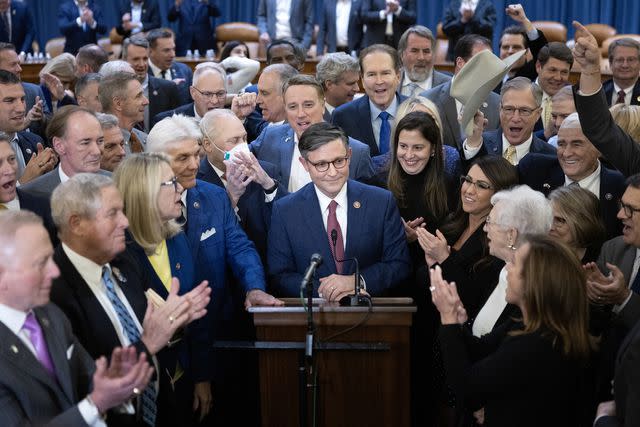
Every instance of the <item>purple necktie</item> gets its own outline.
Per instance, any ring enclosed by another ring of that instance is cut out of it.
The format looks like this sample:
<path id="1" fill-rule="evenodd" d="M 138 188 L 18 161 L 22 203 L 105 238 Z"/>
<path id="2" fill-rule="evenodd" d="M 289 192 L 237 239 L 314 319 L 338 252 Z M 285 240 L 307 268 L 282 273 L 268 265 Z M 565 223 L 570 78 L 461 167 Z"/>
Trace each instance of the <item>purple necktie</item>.
<path id="1" fill-rule="evenodd" d="M 29 331 L 29 337 L 35 349 L 37 358 L 43 366 L 54 379 L 56 377 L 53 365 L 42 330 L 33 312 L 30 312 L 27 317 L 23 326 L 23 329 Z"/>
<path id="2" fill-rule="evenodd" d="M 616 104 L 622 103 L 623 104 L 625 103 L 625 99 L 626 95 L 624 90 L 620 90 L 618 93 L 618 97 L 616 101 Z"/>
<path id="3" fill-rule="evenodd" d="M 342 232 L 339 224 L 337 220 L 336 212 L 337 202 L 333 199 L 329 205 L 329 211 L 327 223 L 327 230 L 329 242 L 332 254 L 334 258 L 337 273 L 341 275 L 343 270 L 342 266 L 342 262 L 344 259 L 344 246 Z M 332 234 L 336 235 L 335 243 Z M 334 229 L 336 233 L 333 233 Z"/>

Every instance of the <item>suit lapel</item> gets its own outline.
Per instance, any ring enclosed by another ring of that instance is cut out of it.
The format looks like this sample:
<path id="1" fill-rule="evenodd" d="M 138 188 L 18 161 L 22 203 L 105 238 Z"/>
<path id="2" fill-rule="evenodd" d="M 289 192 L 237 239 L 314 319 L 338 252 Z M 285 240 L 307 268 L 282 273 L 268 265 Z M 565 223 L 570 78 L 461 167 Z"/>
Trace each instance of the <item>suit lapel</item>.
<path id="1" fill-rule="evenodd" d="M 360 118 L 363 120 L 364 138 L 361 140 L 364 142 L 369 142 L 370 150 L 370 154 L 372 157 L 376 155 L 380 154 L 379 150 L 377 146 L 376 141 L 371 122 L 371 111 L 369 103 L 369 96 L 362 96 L 358 105 L 358 114 L 354 119 Z"/>
<path id="2" fill-rule="evenodd" d="M 110 263 L 114 272 L 113 276 L 118 283 L 125 297 L 129 303 L 138 319 L 141 325 L 143 322 L 147 304 L 143 292 L 146 291 L 139 286 L 128 283 L 126 274 L 120 266 L 123 264 L 117 258 Z"/>
<path id="3" fill-rule="evenodd" d="M 198 173 L 198 178 L 222 188 L 225 188 L 224 184 L 209 162 L 206 158 L 201 161 Z"/>
<path id="4" fill-rule="evenodd" d="M 345 258 L 351 258 L 358 252 L 357 247 L 358 242 L 356 238 L 351 239 L 350 236 L 361 236 L 362 234 L 360 227 L 366 223 L 365 212 L 367 207 L 361 196 L 362 196 L 362 192 L 360 188 L 356 187 L 355 181 L 348 181 L 347 194 L 348 205 L 347 208 L 347 229 L 345 254 Z"/>
<path id="5" fill-rule="evenodd" d="M 195 186 L 187 191 L 187 213 L 188 229 L 187 236 L 191 248 L 193 259 L 197 261 L 198 252 L 200 244 L 200 237 L 202 217 L 200 210 L 199 193 L 198 184 L 197 181 Z"/>
<path id="6" fill-rule="evenodd" d="M 283 146 L 282 149 L 278 150 L 280 153 L 280 164 L 282 165 L 281 170 L 283 181 L 284 184 L 288 187 L 291 172 L 291 168 L 293 156 L 295 141 L 294 132 L 292 128 L 288 128 L 286 134 L 282 136 L 281 142 Z"/>
<path id="7" fill-rule="evenodd" d="M 457 146 L 461 138 L 460 126 L 458 120 L 457 107 L 456 109 L 455 99 L 449 95 L 450 82 L 441 89 L 441 93 L 440 97 L 445 111 L 445 115 L 447 118 L 446 122 L 449 127 L 451 135 L 452 135 Z"/>

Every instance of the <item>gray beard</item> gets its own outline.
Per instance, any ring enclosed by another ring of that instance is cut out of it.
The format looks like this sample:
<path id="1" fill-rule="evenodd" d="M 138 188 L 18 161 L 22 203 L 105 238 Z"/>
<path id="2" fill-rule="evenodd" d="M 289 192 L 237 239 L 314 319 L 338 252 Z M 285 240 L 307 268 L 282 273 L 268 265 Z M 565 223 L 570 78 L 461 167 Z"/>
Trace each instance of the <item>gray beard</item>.
<path id="1" fill-rule="evenodd" d="M 432 70 L 427 70 L 424 72 L 418 72 L 411 70 L 409 70 L 405 69 L 405 73 L 408 79 L 413 82 L 421 82 L 427 79 L 431 71 Z"/>

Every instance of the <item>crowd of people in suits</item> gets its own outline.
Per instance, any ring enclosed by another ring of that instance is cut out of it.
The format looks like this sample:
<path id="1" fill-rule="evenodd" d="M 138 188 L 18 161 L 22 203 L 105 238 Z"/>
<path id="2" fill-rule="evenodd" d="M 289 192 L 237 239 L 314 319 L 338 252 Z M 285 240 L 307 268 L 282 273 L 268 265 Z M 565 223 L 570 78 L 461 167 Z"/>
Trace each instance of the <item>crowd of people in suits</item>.
<path id="1" fill-rule="evenodd" d="M 417 306 L 412 333 L 412 417 L 414 425 L 632 426 L 638 424 L 638 370 L 634 363 L 640 348 L 640 109 L 634 101 L 640 70 L 640 43 L 623 37 L 608 48 L 612 79 L 603 83 L 597 40 L 577 22 L 574 48 L 547 42 L 543 32 L 534 28 L 521 5 L 510 5 L 504 13 L 518 24 L 503 31 L 498 55 L 492 54 L 489 30 L 496 14 L 489 1 L 451 1 L 444 27 L 451 32 L 453 76 L 433 69 L 433 32 L 415 23 L 413 1 L 326 2 L 325 46 L 314 75 L 302 74 L 310 41 L 307 25 L 311 2 L 261 0 L 258 12 L 261 37 L 267 44 L 267 64 L 253 86 L 258 71 L 243 42 L 228 43 L 218 62 L 203 61 L 193 69 L 175 60 L 176 51 L 206 41 L 176 37 L 171 30 L 155 27 L 158 10 L 131 1 L 117 30 L 126 36 L 121 60 L 110 60 L 94 40 L 68 37 L 68 52 L 55 58 L 41 71 L 41 85 L 21 82 L 20 46 L 0 41 L 0 310 L 1 353 L 0 418 L 3 425 L 259 425 L 256 355 L 213 351 L 217 341 L 252 340 L 255 335 L 247 307 L 284 305 L 282 298 L 299 297 L 301 282 L 313 253 L 323 257 L 313 281 L 313 296 L 336 304 L 358 287 L 370 296 L 411 296 Z M 176 0 L 169 14 L 186 25 L 221 13 L 212 3 Z M 80 1 L 69 5 L 67 31 L 89 33 L 103 25 L 98 10 L 84 8 Z M 353 9 L 367 26 L 364 45 L 350 45 Z M 579 81 L 571 87 L 568 74 L 575 62 L 581 67 Z"/>

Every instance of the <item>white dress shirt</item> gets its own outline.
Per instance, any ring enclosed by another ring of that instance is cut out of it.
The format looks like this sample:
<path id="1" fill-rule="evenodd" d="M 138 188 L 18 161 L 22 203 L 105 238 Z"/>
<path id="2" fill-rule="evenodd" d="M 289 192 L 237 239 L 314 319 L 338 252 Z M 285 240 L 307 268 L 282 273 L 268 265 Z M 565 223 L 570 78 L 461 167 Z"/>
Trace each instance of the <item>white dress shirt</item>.
<path id="1" fill-rule="evenodd" d="M 336 43 L 337 47 L 348 47 L 348 32 L 349 22 L 351 7 L 351 0 L 338 0 L 336 3 Z M 322 55 L 322 52 L 318 53 Z"/>
<path id="2" fill-rule="evenodd" d="M 276 10 L 276 38 L 279 39 L 291 37 L 290 18 L 291 0 L 278 0 Z"/>
<path id="3" fill-rule="evenodd" d="M 320 208 L 325 230 L 328 233 L 327 227 L 329 210 L 330 201 L 335 200 L 337 204 L 336 211 L 336 216 L 342 233 L 344 249 L 346 251 L 347 235 L 348 200 L 347 195 L 347 184 L 346 182 L 334 199 L 329 198 L 324 194 L 314 185 Z"/>
<path id="4" fill-rule="evenodd" d="M 601 165 L 599 161 L 597 167 L 593 173 L 579 181 L 578 182 L 579 186 L 591 192 L 600 200 L 600 179 Z M 574 181 L 565 175 L 565 186 L 571 185 Z"/>
<path id="5" fill-rule="evenodd" d="M 625 103 L 627 106 L 631 104 L 631 101 L 634 85 L 631 86 L 627 88 L 623 89 L 617 85 L 614 80 L 614 89 L 612 94 L 611 105 L 615 105 L 616 102 L 618 98 L 618 94 L 621 89 L 625 92 Z"/>
<path id="6" fill-rule="evenodd" d="M 170 67 L 166 70 L 165 77 L 162 76 L 162 70 L 158 67 L 149 59 L 148 63 L 154 77 L 158 78 L 172 81 L 173 80 L 172 75 Z"/>
<path id="7" fill-rule="evenodd" d="M 380 146 L 379 138 L 382 119 L 377 116 L 382 112 L 370 99 L 369 102 L 371 114 L 371 123 L 374 135 L 375 140 L 378 147 Z M 397 97 L 394 96 L 393 101 L 385 111 L 390 114 L 389 121 L 390 127 L 393 128 L 394 122 L 396 116 L 398 104 Z M 390 144 L 393 137 L 393 135 L 390 135 Z"/>
<path id="8" fill-rule="evenodd" d="M 407 96 L 415 96 L 424 91 L 432 88 L 433 84 L 433 69 L 431 71 L 425 80 L 416 82 L 411 81 L 407 76 L 406 71 L 403 75 L 401 94 Z M 414 92 L 414 85 L 418 86 Z"/>
<path id="9" fill-rule="evenodd" d="M 507 280 L 507 271 L 505 266 L 500 272 L 498 284 L 485 303 L 474 320 L 472 327 L 473 336 L 480 337 L 492 331 L 492 330 L 507 304 L 506 298 Z"/>
<path id="10" fill-rule="evenodd" d="M 529 153 L 533 138 L 533 134 L 530 134 L 529 138 L 522 143 L 515 146 L 516 152 L 516 166 L 521 159 Z M 480 150 L 483 146 L 484 142 L 475 148 L 469 148 L 467 145 L 467 139 L 465 139 L 463 143 L 463 151 L 466 159 L 468 160 L 474 157 Z M 502 152 L 499 154 L 503 156 L 507 151 L 508 147 L 511 145 L 504 135 L 502 133 Z"/>
<path id="11" fill-rule="evenodd" d="M 299 144 L 299 137 L 294 133 L 294 148 L 290 170 L 290 176 L 288 186 L 288 191 L 291 193 L 295 192 L 312 181 L 309 174 L 305 169 L 299 159 L 301 155 L 298 144 Z"/>

